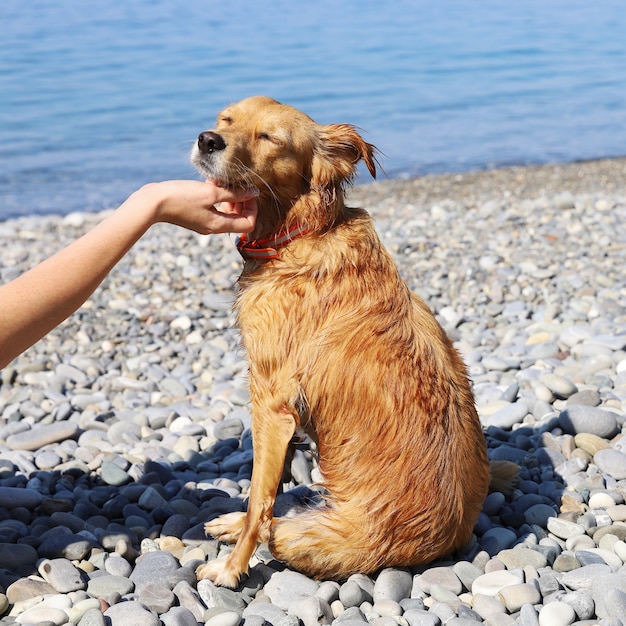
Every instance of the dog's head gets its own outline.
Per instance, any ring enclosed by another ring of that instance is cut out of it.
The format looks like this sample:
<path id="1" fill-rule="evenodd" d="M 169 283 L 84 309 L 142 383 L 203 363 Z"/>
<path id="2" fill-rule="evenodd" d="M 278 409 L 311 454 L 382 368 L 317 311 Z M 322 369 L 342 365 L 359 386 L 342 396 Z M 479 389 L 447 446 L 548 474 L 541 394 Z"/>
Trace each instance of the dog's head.
<path id="1" fill-rule="evenodd" d="M 296 109 L 266 97 L 258 96 L 245 99 L 224 109 L 219 115 L 215 129 L 202 132 L 195 143 L 191 157 L 192 162 L 205 177 L 224 187 L 258 187 L 260 191 L 258 202 L 259 215 L 254 236 L 265 236 L 275 233 L 281 228 L 299 222 L 318 232 L 329 228 L 344 215 L 343 188 L 354 176 L 358 162 L 363 160 L 372 176 L 376 175 L 374 147 L 362 139 L 353 126 L 345 124 L 321 125 Z"/>

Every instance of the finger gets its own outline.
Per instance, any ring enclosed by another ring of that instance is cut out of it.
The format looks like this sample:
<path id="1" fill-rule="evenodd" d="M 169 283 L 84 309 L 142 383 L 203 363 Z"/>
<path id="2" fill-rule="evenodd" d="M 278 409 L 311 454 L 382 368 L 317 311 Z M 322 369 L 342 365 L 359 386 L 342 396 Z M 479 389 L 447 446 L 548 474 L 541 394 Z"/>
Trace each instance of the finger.
<path id="1" fill-rule="evenodd" d="M 219 204 L 219 207 L 215 207 L 218 212 L 227 215 L 241 215 L 247 218 L 256 216 L 257 212 L 257 203 L 255 197 L 239 202 L 223 202 Z"/>
<path id="2" fill-rule="evenodd" d="M 242 211 L 242 203 L 238 202 L 222 201 L 219 205 L 214 208 L 219 212 L 224 215 L 240 215 Z"/>
<path id="3" fill-rule="evenodd" d="M 249 219 L 256 219 L 258 211 L 258 206 L 256 198 L 253 198 L 238 204 L 240 205 L 241 215 Z"/>
<path id="4" fill-rule="evenodd" d="M 210 210 L 217 219 L 214 223 L 215 232 L 232 232 L 249 233 L 254 229 L 256 221 L 257 211 L 256 199 L 252 199 L 241 203 L 236 203 L 237 206 L 233 205 L 233 212 L 224 212 L 221 210 L 227 202 L 220 205 L 220 209 L 214 207 Z"/>

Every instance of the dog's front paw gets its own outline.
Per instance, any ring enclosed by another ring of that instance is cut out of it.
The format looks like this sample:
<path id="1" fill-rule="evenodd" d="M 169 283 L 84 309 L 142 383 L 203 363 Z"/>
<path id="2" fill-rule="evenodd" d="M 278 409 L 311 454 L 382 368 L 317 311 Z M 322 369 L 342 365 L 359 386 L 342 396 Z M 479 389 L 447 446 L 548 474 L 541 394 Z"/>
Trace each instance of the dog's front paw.
<path id="1" fill-rule="evenodd" d="M 242 512 L 234 512 L 222 515 L 206 523 L 204 527 L 205 533 L 224 543 L 235 543 L 241 534 L 245 523 L 246 513 Z"/>
<path id="2" fill-rule="evenodd" d="M 230 566 L 227 558 L 223 558 L 213 560 L 196 568 L 196 575 L 199 580 L 206 579 L 211 580 L 214 584 L 234 589 L 238 587 L 239 581 L 243 572 Z"/>

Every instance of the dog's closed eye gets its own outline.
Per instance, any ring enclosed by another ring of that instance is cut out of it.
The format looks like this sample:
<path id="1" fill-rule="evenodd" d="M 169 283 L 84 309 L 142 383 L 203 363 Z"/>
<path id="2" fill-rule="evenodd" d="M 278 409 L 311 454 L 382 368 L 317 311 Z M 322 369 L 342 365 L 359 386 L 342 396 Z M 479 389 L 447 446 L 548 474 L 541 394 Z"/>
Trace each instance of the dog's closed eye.
<path id="1" fill-rule="evenodd" d="M 271 134 L 266 132 L 259 132 L 257 135 L 257 139 L 261 140 L 268 141 L 280 147 L 283 143 L 279 137 L 275 134 Z"/>

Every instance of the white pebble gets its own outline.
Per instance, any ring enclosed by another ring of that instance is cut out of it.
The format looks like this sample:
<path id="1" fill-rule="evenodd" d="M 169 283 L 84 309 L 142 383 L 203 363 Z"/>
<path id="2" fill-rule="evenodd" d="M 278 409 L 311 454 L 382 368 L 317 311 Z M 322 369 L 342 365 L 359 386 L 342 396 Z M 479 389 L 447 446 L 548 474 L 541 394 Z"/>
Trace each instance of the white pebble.
<path id="1" fill-rule="evenodd" d="M 503 570 L 486 573 L 476 578 L 472 584 L 472 595 L 480 594 L 488 596 L 495 596 L 505 587 L 518 584 L 523 583 L 523 575 L 519 575 L 515 572 Z"/>
<path id="2" fill-rule="evenodd" d="M 556 601 L 547 604 L 542 607 L 539 613 L 539 626 L 567 626 L 571 624 L 575 621 L 576 617 L 575 611 L 570 605 L 563 602 Z"/>

